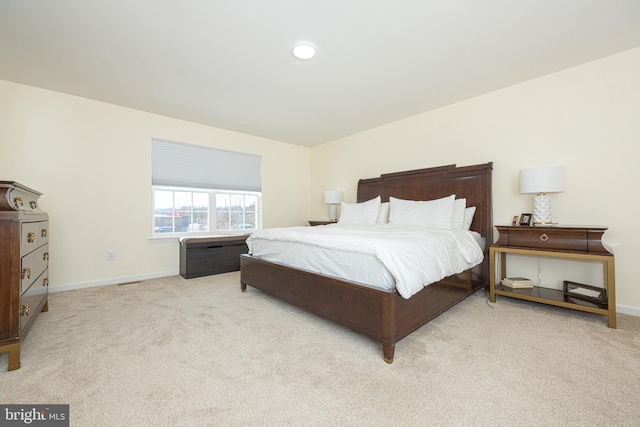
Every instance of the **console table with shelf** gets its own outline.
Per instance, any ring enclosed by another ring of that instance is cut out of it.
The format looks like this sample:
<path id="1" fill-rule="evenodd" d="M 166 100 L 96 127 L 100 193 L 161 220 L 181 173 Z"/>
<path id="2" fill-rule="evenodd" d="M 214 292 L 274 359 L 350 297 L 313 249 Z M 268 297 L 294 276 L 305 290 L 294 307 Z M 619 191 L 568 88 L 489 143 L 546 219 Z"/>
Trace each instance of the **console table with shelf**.
<path id="1" fill-rule="evenodd" d="M 495 226 L 499 233 L 498 241 L 490 247 L 490 301 L 495 303 L 497 295 L 562 307 L 607 316 L 609 328 L 616 328 L 615 283 L 615 269 L 614 256 L 602 245 L 601 238 L 607 227 L 566 226 L 553 226 Z M 606 303 L 598 303 L 575 298 L 566 294 L 561 290 L 536 286 L 532 288 L 514 289 L 503 286 L 499 283 L 506 275 L 508 254 L 517 254 L 535 257 L 547 257 L 585 261 L 594 261 L 603 263 L 604 283 L 608 297 Z M 496 272 L 496 261 L 499 261 L 499 268 Z"/>

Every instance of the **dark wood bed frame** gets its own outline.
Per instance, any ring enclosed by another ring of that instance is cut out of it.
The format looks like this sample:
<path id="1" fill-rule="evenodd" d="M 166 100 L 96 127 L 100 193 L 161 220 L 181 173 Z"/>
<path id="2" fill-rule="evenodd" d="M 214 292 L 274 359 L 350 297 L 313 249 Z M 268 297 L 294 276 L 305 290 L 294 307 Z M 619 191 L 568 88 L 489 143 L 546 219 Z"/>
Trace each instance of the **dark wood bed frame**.
<path id="1" fill-rule="evenodd" d="M 358 184 L 358 203 L 380 196 L 383 202 L 388 200 L 390 196 L 410 200 L 431 200 L 455 194 L 457 198 L 466 197 L 468 206 L 475 206 L 476 210 L 471 229 L 478 232 L 486 239 L 484 261 L 476 267 L 427 286 L 409 299 L 402 298 L 397 291 L 387 292 L 374 289 L 352 282 L 341 280 L 267 261 L 248 255 L 241 255 L 241 289 L 244 293 L 248 285 L 315 314 L 338 323 L 382 343 L 384 360 L 388 363 L 393 363 L 395 346 L 397 342 L 470 295 L 480 288 L 488 285 L 488 249 L 492 241 L 492 163 L 461 167 L 451 165 L 382 175 L 378 178 L 360 180 Z"/>

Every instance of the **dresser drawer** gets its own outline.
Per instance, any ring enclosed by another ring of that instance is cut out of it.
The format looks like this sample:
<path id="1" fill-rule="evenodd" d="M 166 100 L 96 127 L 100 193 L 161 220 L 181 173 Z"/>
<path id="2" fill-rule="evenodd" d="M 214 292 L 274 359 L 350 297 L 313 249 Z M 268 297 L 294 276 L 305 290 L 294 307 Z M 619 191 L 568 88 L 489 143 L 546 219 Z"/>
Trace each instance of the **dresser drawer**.
<path id="1" fill-rule="evenodd" d="M 601 238 L 607 228 L 603 227 L 562 226 L 544 227 L 495 226 L 499 233 L 499 237 L 494 246 L 499 246 L 538 250 L 556 251 L 581 253 L 612 255 L 602 244 Z"/>
<path id="2" fill-rule="evenodd" d="M 24 293 L 31 285 L 42 273 L 48 266 L 49 253 L 48 250 L 48 244 L 45 245 L 23 257 L 21 261 L 21 277 L 20 294 Z"/>
<path id="3" fill-rule="evenodd" d="M 48 221 L 40 221 L 38 222 L 23 222 L 21 229 L 21 257 L 44 244 L 48 243 L 49 239 Z"/>
<path id="4" fill-rule="evenodd" d="M 521 247 L 545 250 L 587 252 L 587 234 L 585 230 L 572 230 L 544 228 L 530 228 L 532 229 L 509 230 L 508 241 L 507 245 L 513 247 Z"/>
<path id="5" fill-rule="evenodd" d="M 7 197 L 10 207 L 17 211 L 40 212 L 38 205 L 38 198 L 41 193 L 35 192 L 27 188 L 15 187 L 8 191 Z"/>
<path id="6" fill-rule="evenodd" d="M 26 291 L 20 298 L 19 314 L 20 318 L 20 333 L 23 334 L 26 327 L 28 327 L 30 321 L 35 318 L 39 310 L 43 305 L 48 293 L 48 270 L 45 270 L 35 283 L 29 288 Z"/>

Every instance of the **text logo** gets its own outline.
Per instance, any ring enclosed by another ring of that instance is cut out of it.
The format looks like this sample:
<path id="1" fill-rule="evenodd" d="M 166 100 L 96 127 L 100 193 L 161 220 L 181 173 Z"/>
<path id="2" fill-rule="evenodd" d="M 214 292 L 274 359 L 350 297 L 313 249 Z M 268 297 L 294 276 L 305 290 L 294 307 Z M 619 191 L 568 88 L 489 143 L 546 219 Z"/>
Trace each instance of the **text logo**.
<path id="1" fill-rule="evenodd" d="M 0 405 L 0 427 L 21 426 L 56 427 L 69 427 L 69 404 L 41 405 L 17 405 Z"/>

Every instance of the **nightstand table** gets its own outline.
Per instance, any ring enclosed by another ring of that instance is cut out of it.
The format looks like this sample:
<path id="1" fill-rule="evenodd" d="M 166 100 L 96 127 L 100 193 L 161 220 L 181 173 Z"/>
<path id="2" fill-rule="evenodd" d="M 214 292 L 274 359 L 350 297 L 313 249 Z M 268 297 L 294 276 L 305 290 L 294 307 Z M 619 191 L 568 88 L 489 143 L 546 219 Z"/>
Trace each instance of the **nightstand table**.
<path id="1" fill-rule="evenodd" d="M 602 246 L 601 237 L 608 228 L 604 227 L 563 226 L 535 226 L 531 227 L 521 226 L 495 226 L 499 233 L 499 240 L 490 247 L 490 301 L 495 302 L 498 295 L 578 310 L 607 316 L 609 328 L 616 328 L 615 281 L 615 269 L 614 256 Z M 600 303 L 577 299 L 567 295 L 561 290 L 539 287 L 520 289 L 513 289 L 500 285 L 502 278 L 506 277 L 507 254 L 518 254 L 536 257 L 545 257 L 602 262 L 604 272 L 604 286 L 607 290 L 607 303 Z M 499 259 L 499 278 L 497 278 L 496 263 Z"/>
<path id="2" fill-rule="evenodd" d="M 337 223 L 337 221 L 319 221 L 309 220 L 308 222 L 310 226 L 326 225 L 333 224 Z"/>

